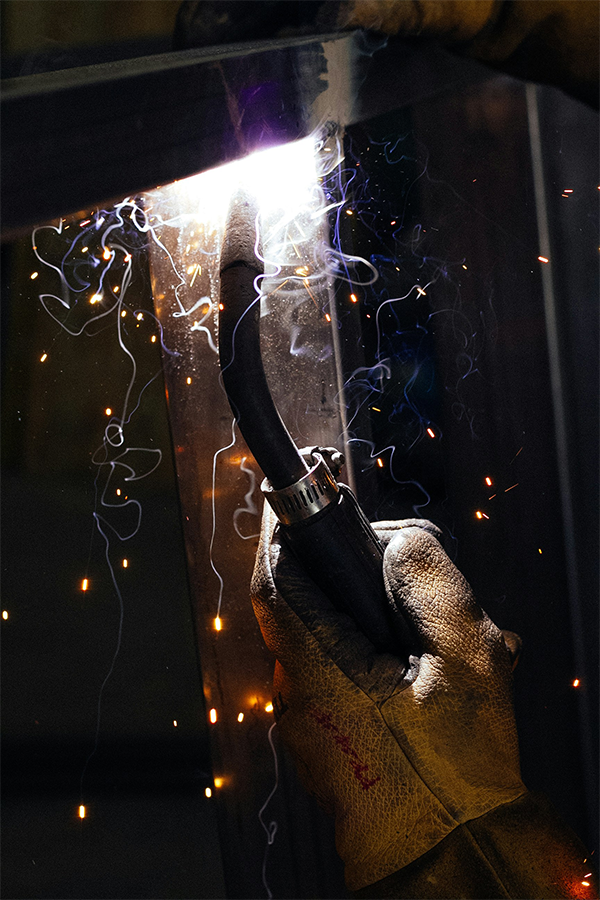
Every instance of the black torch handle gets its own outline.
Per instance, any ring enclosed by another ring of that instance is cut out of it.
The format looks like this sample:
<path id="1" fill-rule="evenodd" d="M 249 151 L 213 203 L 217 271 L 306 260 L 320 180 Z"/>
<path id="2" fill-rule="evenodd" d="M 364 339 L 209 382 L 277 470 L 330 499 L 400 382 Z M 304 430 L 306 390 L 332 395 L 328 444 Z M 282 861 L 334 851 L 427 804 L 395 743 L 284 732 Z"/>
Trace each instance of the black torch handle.
<path id="1" fill-rule="evenodd" d="M 308 573 L 339 610 L 350 615 L 378 650 L 390 652 L 402 657 L 415 647 L 415 639 L 400 611 L 392 608 L 386 596 L 382 566 L 384 549 L 350 489 L 340 484 L 339 502 L 330 505 L 321 515 L 293 525 L 279 525 L 282 538 Z"/>
<path id="2" fill-rule="evenodd" d="M 384 588 L 382 569 L 383 548 L 349 488 L 336 484 L 328 469 L 325 493 L 330 492 L 326 505 L 320 508 L 319 484 L 311 484 L 306 491 L 293 492 L 300 481 L 310 477 L 310 470 L 289 434 L 271 398 L 260 354 L 260 306 L 254 284 L 256 276 L 263 273 L 262 263 L 255 253 L 255 223 L 257 211 L 252 199 L 240 192 L 230 206 L 221 255 L 221 286 L 219 310 L 219 349 L 223 383 L 240 430 L 256 460 L 275 492 L 289 488 L 293 495 L 293 504 L 308 507 L 309 514 L 300 521 L 280 525 L 283 539 L 311 577 L 328 595 L 337 608 L 349 614 L 378 650 L 385 650 L 405 658 L 414 643 L 403 616 L 391 607 Z M 313 495 L 317 512 L 310 512 Z"/>

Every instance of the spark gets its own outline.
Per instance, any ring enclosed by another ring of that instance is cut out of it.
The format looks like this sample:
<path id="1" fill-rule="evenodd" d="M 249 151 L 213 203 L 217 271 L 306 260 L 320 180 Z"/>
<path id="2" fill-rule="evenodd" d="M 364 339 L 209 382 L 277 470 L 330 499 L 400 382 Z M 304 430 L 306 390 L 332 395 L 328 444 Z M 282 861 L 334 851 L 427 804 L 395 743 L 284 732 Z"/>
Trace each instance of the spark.
<path id="1" fill-rule="evenodd" d="M 382 459 L 381 458 L 377 458 L 377 465 L 381 468 L 385 467 L 384 466 L 384 463 Z"/>
<path id="2" fill-rule="evenodd" d="M 112 415 L 112 408 L 108 407 L 105 410 L 105 414 L 108 416 Z"/>
<path id="3" fill-rule="evenodd" d="M 112 254 L 109 248 L 107 246 L 104 250 L 103 255 L 103 259 L 106 260 L 110 260 Z"/>
<path id="4" fill-rule="evenodd" d="M 327 321 L 327 322 L 331 322 L 331 316 L 327 313 L 326 312 L 325 317 Z"/>
<path id="5" fill-rule="evenodd" d="M 150 340 L 151 340 L 152 343 L 156 342 L 156 335 L 152 335 Z"/>
<path id="6" fill-rule="evenodd" d="M 538 260 L 543 263 L 548 263 L 549 261 L 549 259 L 547 257 L 543 256 L 539 255 L 541 256 L 538 256 Z"/>
<path id="7" fill-rule="evenodd" d="M 295 270 L 295 274 L 300 276 L 304 276 L 304 277 L 309 275 L 309 267 L 305 265 L 298 267 Z"/>
<path id="8" fill-rule="evenodd" d="M 38 277 L 39 273 L 37 271 L 33 271 L 35 272 L 32 272 L 30 278 L 32 279 L 30 280 L 34 280 Z"/>
<path id="9" fill-rule="evenodd" d="M 212 794 L 212 791 L 210 787 L 206 787 L 205 790 L 205 795 L 207 798 L 211 798 Z"/>
<path id="10" fill-rule="evenodd" d="M 186 379 L 186 383 L 189 385 L 193 384 L 192 383 L 192 379 L 191 377 L 187 377 Z"/>
<path id="11" fill-rule="evenodd" d="M 224 780 L 222 777 L 214 777 L 213 781 L 215 788 L 219 789 L 223 786 Z"/>
<path id="12" fill-rule="evenodd" d="M 92 219 L 86 219 L 79 223 L 79 227 L 81 228 L 88 224 L 90 224 L 91 220 Z"/>
<path id="13" fill-rule="evenodd" d="M 124 262 L 128 263 L 129 262 L 130 262 L 132 258 L 131 254 L 127 253 L 124 257 Z"/>
<path id="14" fill-rule="evenodd" d="M 269 713 L 273 712 L 273 706 L 272 702 L 270 702 L 265 705 L 265 712 Z"/>
<path id="15" fill-rule="evenodd" d="M 119 496 L 121 495 L 121 489 L 117 488 L 116 491 L 116 495 Z"/>
<path id="16" fill-rule="evenodd" d="M 209 713 L 209 719 L 211 723 L 211 724 L 215 724 L 217 721 L 218 716 L 217 715 L 217 710 L 214 708 L 212 708 Z"/>
<path id="17" fill-rule="evenodd" d="M 118 293 L 120 289 L 120 288 L 117 284 L 114 288 L 113 286 L 113 291 L 114 293 Z"/>
<path id="18" fill-rule="evenodd" d="M 195 281 L 198 274 L 201 274 L 201 265 L 197 264 L 192 278 L 190 283 L 190 287 L 192 287 L 193 286 Z"/>
<path id="19" fill-rule="evenodd" d="M 121 317 L 123 317 L 124 318 L 127 314 L 126 310 L 122 310 L 121 313 Z"/>
<path id="20" fill-rule="evenodd" d="M 581 884 L 586 887 L 590 885 L 590 883 L 586 880 L 582 880 Z"/>
<path id="21" fill-rule="evenodd" d="M 218 632 L 222 630 L 222 620 L 220 616 L 216 616 L 214 620 L 214 629 Z"/>
<path id="22" fill-rule="evenodd" d="M 515 483 L 504 491 L 505 493 L 511 490 L 517 486 L 518 486 L 519 483 Z"/>
<path id="23" fill-rule="evenodd" d="M 143 313 L 139 312 L 136 316 L 136 319 L 139 321 L 143 321 Z"/>
<path id="24" fill-rule="evenodd" d="M 237 721 L 240 723 L 243 722 L 244 718 L 244 713 L 242 712 L 240 712 L 237 717 Z"/>
<path id="25" fill-rule="evenodd" d="M 279 286 L 269 293 L 269 296 L 271 296 L 278 292 L 280 290 L 288 283 L 289 279 L 285 279 Z"/>
<path id="26" fill-rule="evenodd" d="M 46 358 L 47 360 L 48 355 L 45 351 L 40 358 L 40 362 L 45 362 Z"/>
<path id="27" fill-rule="evenodd" d="M 427 430 L 427 432 L 431 438 L 435 438 L 435 433 L 432 428 L 428 427 Z"/>
<path id="28" fill-rule="evenodd" d="M 467 265 L 463 264 L 462 267 L 464 270 L 468 270 L 468 269 Z"/>
<path id="29" fill-rule="evenodd" d="M 95 304 L 101 302 L 103 298 L 103 295 L 99 293 L 94 293 L 90 298 L 90 302 L 91 304 Z"/>
<path id="30" fill-rule="evenodd" d="M 424 296 L 426 295 L 426 291 L 422 288 L 419 286 L 417 286 L 417 293 L 418 291 L 419 295 Z"/>
<path id="31" fill-rule="evenodd" d="M 88 590 L 89 586 L 89 579 L 87 578 L 83 578 L 81 584 L 81 591 L 85 592 L 86 591 Z"/>
<path id="32" fill-rule="evenodd" d="M 351 302 L 356 303 L 358 302 L 358 298 L 357 297 L 353 292 L 352 294 L 351 292 L 350 297 Z"/>
<path id="33" fill-rule="evenodd" d="M 9 618 L 9 614 L 7 610 L 3 610 L 2 613 L 2 617 L 5 621 L 6 620 Z"/>
<path id="34" fill-rule="evenodd" d="M 177 720 L 173 720 L 173 725 L 174 727 L 178 727 L 178 723 Z"/>
<path id="35" fill-rule="evenodd" d="M 480 510 L 477 510 L 475 513 L 476 518 L 480 520 L 484 518 L 489 520 L 489 516 Z"/>
<path id="36" fill-rule="evenodd" d="M 315 297 L 310 288 L 308 279 L 307 278 L 303 278 L 303 283 L 309 295 L 315 306 L 318 310 L 318 306 L 317 301 Z"/>
<path id="37" fill-rule="evenodd" d="M 87 252 L 89 248 L 86 246 L 84 247 L 82 247 L 82 253 L 83 253 Z"/>
<path id="38" fill-rule="evenodd" d="M 86 808 L 84 805 L 80 805 L 78 809 L 78 815 L 80 819 L 84 819 L 86 816 Z"/>
<path id="39" fill-rule="evenodd" d="M 542 554 L 542 549 L 540 548 L 538 548 L 538 552 L 541 556 Z"/>
<path id="40" fill-rule="evenodd" d="M 392 220 L 390 223 L 392 226 L 396 224 L 396 220 Z"/>
<path id="41" fill-rule="evenodd" d="M 371 407 L 372 411 L 381 412 L 381 409 L 376 407 Z"/>
<path id="42" fill-rule="evenodd" d="M 485 482 L 487 486 L 492 486 L 493 482 L 490 476 L 486 476 L 485 478 Z"/>
<path id="43" fill-rule="evenodd" d="M 346 209 L 346 214 L 350 216 L 354 215 L 353 214 L 353 211 L 348 209 L 347 211 Z"/>
<path id="44" fill-rule="evenodd" d="M 124 568 L 128 568 L 129 564 L 129 562 L 127 558 L 124 558 L 122 561 L 122 567 Z"/>
<path id="45" fill-rule="evenodd" d="M 566 194 L 570 194 L 573 193 L 573 189 L 564 189 L 564 193 Z"/>
<path id="46" fill-rule="evenodd" d="M 186 271 L 188 275 L 189 275 L 193 274 L 196 270 L 197 268 L 197 264 L 189 265 Z M 185 251 L 189 251 L 190 247 L 189 244 Z"/>
<path id="47" fill-rule="evenodd" d="M 222 311 L 224 310 L 224 305 L 221 303 L 219 303 L 219 310 Z"/>
<path id="48" fill-rule="evenodd" d="M 575 678 L 572 682 L 572 686 L 573 688 L 577 688 L 579 687 L 581 683 L 579 678 Z"/>

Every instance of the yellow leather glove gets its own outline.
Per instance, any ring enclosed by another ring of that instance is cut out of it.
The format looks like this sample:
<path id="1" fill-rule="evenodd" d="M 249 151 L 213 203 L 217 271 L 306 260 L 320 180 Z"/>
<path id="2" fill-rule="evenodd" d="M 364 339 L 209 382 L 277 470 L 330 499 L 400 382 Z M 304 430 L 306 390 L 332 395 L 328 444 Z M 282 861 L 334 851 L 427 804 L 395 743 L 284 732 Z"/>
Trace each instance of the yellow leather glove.
<path id="1" fill-rule="evenodd" d="M 599 0 L 321 0 L 317 2 L 274 0 L 252 3 L 242 0 L 186 0 L 180 6 L 174 38 L 174 49 L 306 34 L 332 33 L 337 29 L 364 28 L 399 37 L 424 36 L 434 38 L 455 52 L 471 57 L 515 76 L 556 85 L 593 106 L 598 107 Z"/>
<path id="2" fill-rule="evenodd" d="M 345 865 L 347 886 L 363 896 L 494 897 L 580 896 L 567 893 L 520 893 L 524 881 L 506 891 L 486 853 L 475 852 L 465 871 L 463 840 L 455 837 L 473 822 L 486 822 L 489 815 L 502 818 L 502 810 L 518 808 L 528 796 L 520 777 L 517 738 L 511 698 L 511 671 L 515 648 L 475 602 L 469 585 L 441 548 L 436 527 L 424 520 L 377 523 L 374 527 L 385 546 L 384 575 L 387 591 L 413 624 L 421 644 L 420 656 L 410 656 L 408 670 L 395 655 L 378 653 L 351 619 L 336 609 L 279 542 L 273 513 L 266 507 L 252 586 L 254 609 L 266 643 L 275 656 L 274 707 L 281 736 L 292 753 L 306 787 L 335 816 L 337 849 Z M 408 889 L 424 892 L 405 894 L 391 876 L 399 870 L 412 874 Z M 574 852 L 582 867 L 584 856 L 578 843 Z M 431 867 L 420 865 L 434 854 Z M 578 867 L 573 878 L 586 875 Z M 450 889 L 448 879 L 459 885 Z"/>
<path id="3" fill-rule="evenodd" d="M 597 0 L 341 0 L 338 16 L 338 26 L 346 28 L 359 27 L 378 31 L 391 36 L 427 36 L 437 38 L 451 49 L 519 77 L 557 85 L 593 106 L 598 107 L 598 59 L 600 7 Z"/>

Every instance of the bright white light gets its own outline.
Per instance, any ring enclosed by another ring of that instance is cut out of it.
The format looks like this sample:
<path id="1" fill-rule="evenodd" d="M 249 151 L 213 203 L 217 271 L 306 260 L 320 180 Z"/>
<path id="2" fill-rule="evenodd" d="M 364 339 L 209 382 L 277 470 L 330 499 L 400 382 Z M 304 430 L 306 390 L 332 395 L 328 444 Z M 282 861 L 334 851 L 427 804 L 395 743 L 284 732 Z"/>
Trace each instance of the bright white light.
<path id="1" fill-rule="evenodd" d="M 219 229 L 223 227 L 232 195 L 241 187 L 255 196 L 262 216 L 289 216 L 290 219 L 297 215 L 298 209 L 310 203 L 317 181 L 314 137 L 309 137 L 302 140 L 255 153 L 247 157 L 177 182 L 176 189 L 181 196 L 191 203 L 198 221 L 209 227 Z"/>

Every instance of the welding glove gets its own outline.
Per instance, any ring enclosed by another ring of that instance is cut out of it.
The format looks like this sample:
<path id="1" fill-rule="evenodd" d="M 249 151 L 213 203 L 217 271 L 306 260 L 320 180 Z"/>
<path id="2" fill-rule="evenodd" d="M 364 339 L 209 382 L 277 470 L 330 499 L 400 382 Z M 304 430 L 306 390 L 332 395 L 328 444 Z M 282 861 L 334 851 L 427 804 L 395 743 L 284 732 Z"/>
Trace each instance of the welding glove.
<path id="1" fill-rule="evenodd" d="M 392 36 L 433 38 L 455 52 L 481 61 L 493 67 L 518 77 L 555 85 L 598 108 L 598 5 L 597 0 L 435 0 L 285 0 L 185 0 L 180 7 L 174 37 L 174 48 L 179 49 L 277 37 L 284 38 L 307 34 L 330 34 L 340 29 L 364 28 Z"/>
<path id="2" fill-rule="evenodd" d="M 347 887 L 365 897 L 547 897 L 592 896 L 572 892 L 574 882 L 586 879 L 585 853 L 575 837 L 567 833 L 545 801 L 532 797 L 521 782 L 516 730 L 511 697 L 511 671 L 518 640 L 501 632 L 475 602 L 470 587 L 442 549 L 437 528 L 423 519 L 381 523 L 374 527 L 385 546 L 384 575 L 387 593 L 411 621 L 421 649 L 404 665 L 399 656 L 376 652 L 354 621 L 337 610 L 281 544 L 273 513 L 266 507 L 252 586 L 254 609 L 266 643 L 275 656 L 274 709 L 282 739 L 292 753 L 305 786 L 335 818 L 337 850 L 345 864 Z"/>
<path id="3" fill-rule="evenodd" d="M 598 107 L 598 86 L 599 8 L 597 0 L 517 0 L 376 0 L 346 0 L 340 4 L 338 23 L 341 27 L 371 29 L 388 35 L 429 37 L 437 39 L 453 51 L 480 61 L 517 77 L 556 85 L 593 106 Z"/>

